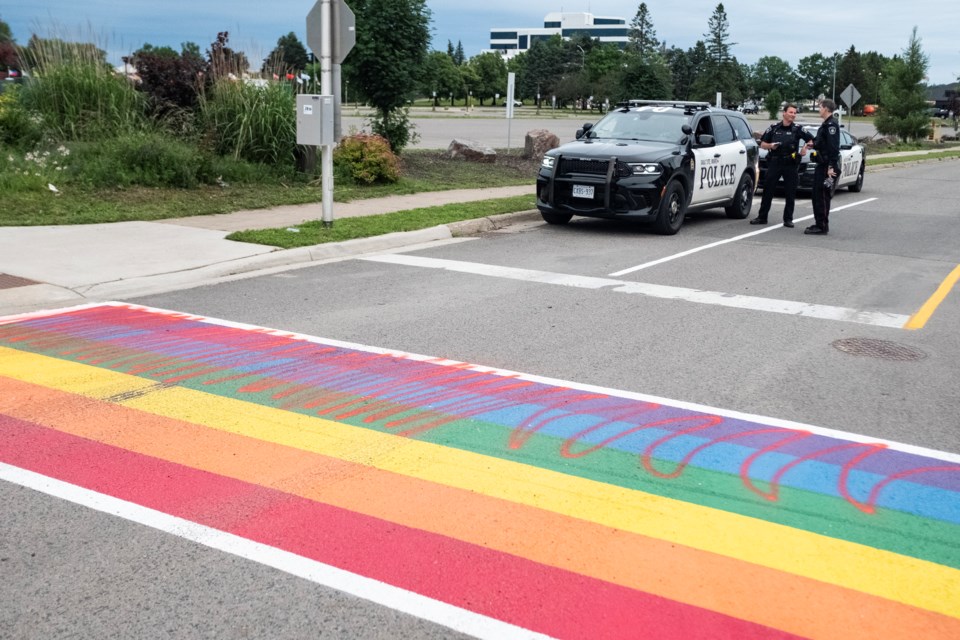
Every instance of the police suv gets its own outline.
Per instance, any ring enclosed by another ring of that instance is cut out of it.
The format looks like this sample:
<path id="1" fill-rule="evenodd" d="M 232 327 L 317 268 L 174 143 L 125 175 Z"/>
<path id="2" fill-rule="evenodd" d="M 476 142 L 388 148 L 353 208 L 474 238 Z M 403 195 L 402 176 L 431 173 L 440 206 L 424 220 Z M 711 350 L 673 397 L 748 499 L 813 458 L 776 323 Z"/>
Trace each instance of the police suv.
<path id="1" fill-rule="evenodd" d="M 739 112 L 713 108 L 705 102 L 631 100 L 616 107 L 595 124 L 585 124 L 576 134 L 577 139 L 547 152 L 542 161 L 537 180 L 537 206 L 546 223 L 566 224 L 574 215 L 601 218 L 652 222 L 657 232 L 671 236 L 680 230 L 687 212 L 723 207 L 730 218 L 742 219 L 749 216 L 758 175 L 758 145 L 744 116 Z"/>

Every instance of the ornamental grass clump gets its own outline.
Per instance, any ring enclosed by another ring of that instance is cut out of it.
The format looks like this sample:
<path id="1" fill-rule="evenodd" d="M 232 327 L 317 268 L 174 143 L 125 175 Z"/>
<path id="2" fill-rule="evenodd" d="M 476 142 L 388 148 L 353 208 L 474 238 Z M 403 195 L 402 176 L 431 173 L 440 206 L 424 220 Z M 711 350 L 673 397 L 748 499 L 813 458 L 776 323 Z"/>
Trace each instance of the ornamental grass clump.
<path id="1" fill-rule="evenodd" d="M 126 78 L 115 73 L 112 67 L 106 63 L 104 52 L 89 44 L 37 39 L 32 41 L 26 57 L 29 63 L 30 79 L 20 90 L 19 101 L 26 110 L 39 116 L 54 138 L 61 141 L 92 140 L 142 129 L 146 124 L 144 96 L 136 90 Z"/>
<path id="2" fill-rule="evenodd" d="M 358 184 L 369 185 L 377 183 L 396 183 L 400 177 L 399 161 L 386 138 L 375 134 L 357 134 L 343 138 L 334 151 L 333 159 L 338 172 L 349 177 Z"/>
<path id="3" fill-rule="evenodd" d="M 296 100 L 290 86 L 275 82 L 257 84 L 226 78 L 222 78 L 199 96 L 200 115 L 207 138 L 216 152 L 235 159 L 277 166 L 291 166 L 295 160 L 296 138 Z"/>

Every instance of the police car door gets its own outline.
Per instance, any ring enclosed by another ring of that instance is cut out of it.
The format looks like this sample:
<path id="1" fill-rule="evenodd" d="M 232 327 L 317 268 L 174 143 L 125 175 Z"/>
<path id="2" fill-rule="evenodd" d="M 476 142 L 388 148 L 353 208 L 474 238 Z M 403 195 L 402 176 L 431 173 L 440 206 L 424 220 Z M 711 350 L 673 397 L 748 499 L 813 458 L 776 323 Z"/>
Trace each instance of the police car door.
<path id="1" fill-rule="evenodd" d="M 855 182 L 863 160 L 863 153 L 862 149 L 856 142 L 852 135 L 842 129 L 840 132 L 840 147 L 841 175 L 837 184 L 845 184 Z"/>
<path id="2" fill-rule="evenodd" d="M 704 114 L 695 126 L 695 136 L 699 137 L 700 133 L 709 133 L 714 136 L 714 145 L 704 147 L 694 144 L 693 153 L 695 163 L 693 191 L 691 199 L 691 205 L 728 200 L 732 198 L 739 180 L 747 166 L 747 153 L 745 145 L 737 140 L 734 132 L 727 118 L 720 114 Z"/>

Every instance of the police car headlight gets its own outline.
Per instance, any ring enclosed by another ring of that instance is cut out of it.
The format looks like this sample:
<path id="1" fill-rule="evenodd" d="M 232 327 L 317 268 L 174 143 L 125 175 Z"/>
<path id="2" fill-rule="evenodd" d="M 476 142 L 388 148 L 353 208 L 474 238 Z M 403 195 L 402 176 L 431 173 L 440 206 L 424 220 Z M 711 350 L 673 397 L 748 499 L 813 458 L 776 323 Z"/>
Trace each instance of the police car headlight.
<path id="1" fill-rule="evenodd" d="M 542 168 L 551 169 L 554 167 L 555 162 L 555 158 L 550 156 L 545 156 L 542 158 L 541 165 Z"/>
<path id="2" fill-rule="evenodd" d="M 631 170 L 634 175 L 657 175 L 661 173 L 660 165 L 655 163 L 627 163 L 627 165 Z"/>

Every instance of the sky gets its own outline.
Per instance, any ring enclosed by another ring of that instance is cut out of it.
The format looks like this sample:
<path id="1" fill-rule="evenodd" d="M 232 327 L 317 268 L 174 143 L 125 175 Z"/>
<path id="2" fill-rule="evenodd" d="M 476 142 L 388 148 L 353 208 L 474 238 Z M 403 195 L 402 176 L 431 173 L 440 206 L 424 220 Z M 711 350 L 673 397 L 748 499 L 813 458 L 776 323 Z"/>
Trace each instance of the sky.
<path id="1" fill-rule="evenodd" d="M 122 56 L 147 43 L 179 49 L 182 42 L 196 42 L 204 51 L 220 31 L 229 31 L 231 47 L 245 52 L 252 62 L 267 57 L 280 37 L 292 31 L 306 44 L 306 17 L 316 0 L 73 0 L 0 0 L 0 19 L 10 24 L 16 42 L 24 46 L 31 35 L 96 42 L 116 65 Z M 728 17 L 732 52 L 741 63 L 752 64 L 764 55 L 776 55 L 796 67 L 800 58 L 819 52 L 828 56 L 848 50 L 852 44 L 859 52 L 876 51 L 887 56 L 900 55 L 908 44 L 913 27 L 917 27 L 923 51 L 929 57 L 928 84 L 952 84 L 960 75 L 960 40 L 956 36 L 960 20 L 960 3 L 955 0 L 875 0 L 871 2 L 772 3 L 755 0 L 728 0 L 724 5 Z M 448 41 L 462 44 L 468 58 L 488 48 L 491 29 L 541 26 L 547 12 L 582 12 L 626 18 L 628 24 L 636 14 L 640 1 L 630 0 L 426 0 L 432 15 L 432 49 L 446 51 Z M 708 31 L 708 21 L 717 5 L 717 0 L 650 1 L 646 3 L 659 40 L 687 50 Z"/>

